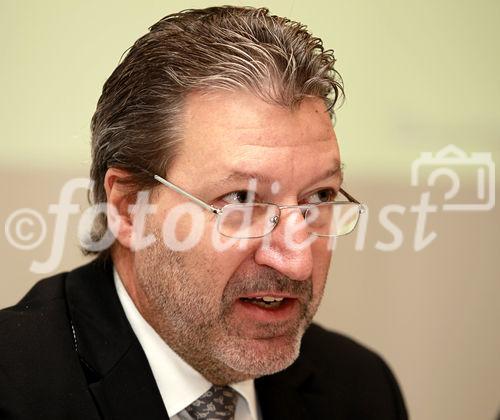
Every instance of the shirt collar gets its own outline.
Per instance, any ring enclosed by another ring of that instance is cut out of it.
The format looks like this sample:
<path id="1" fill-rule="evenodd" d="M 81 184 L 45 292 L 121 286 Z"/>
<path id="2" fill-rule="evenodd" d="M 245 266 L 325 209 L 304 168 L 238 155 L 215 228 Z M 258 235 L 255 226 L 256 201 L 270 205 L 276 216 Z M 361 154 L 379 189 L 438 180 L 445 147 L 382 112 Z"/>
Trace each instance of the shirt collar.
<path id="1" fill-rule="evenodd" d="M 238 398 L 238 404 L 236 408 L 238 413 L 240 403 L 246 403 L 252 420 L 256 420 L 261 418 L 260 414 L 258 411 L 258 407 L 255 388 L 254 380 L 248 380 L 232 384 L 231 383 L 231 387 L 237 391 L 243 398 Z"/>
<path id="2" fill-rule="evenodd" d="M 123 285 L 118 273 L 114 267 L 113 272 L 114 280 L 118 296 L 128 320 L 144 351 L 149 363 L 167 411 L 170 417 L 174 417 L 211 388 L 212 384 L 174 352 L 141 315 Z M 234 389 L 245 399 L 252 419 L 258 419 L 256 392 L 253 379 L 229 385 Z M 239 397 L 237 408 L 244 402 Z"/>

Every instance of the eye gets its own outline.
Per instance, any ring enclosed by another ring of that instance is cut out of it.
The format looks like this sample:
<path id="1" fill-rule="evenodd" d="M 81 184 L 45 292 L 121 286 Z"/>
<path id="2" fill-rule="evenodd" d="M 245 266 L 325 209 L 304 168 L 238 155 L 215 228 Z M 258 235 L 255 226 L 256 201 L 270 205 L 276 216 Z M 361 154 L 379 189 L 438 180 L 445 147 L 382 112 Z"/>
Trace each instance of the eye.
<path id="1" fill-rule="evenodd" d="M 251 191 L 243 190 L 238 190 L 240 191 L 235 191 L 228 194 L 227 194 L 220 199 L 228 204 L 240 204 L 254 202 L 255 200 L 255 193 Z"/>
<path id="2" fill-rule="evenodd" d="M 326 188 L 317 191 L 312 194 L 308 196 L 306 200 L 308 204 L 315 204 L 325 202 L 334 201 L 337 195 L 337 193 L 334 189 L 330 188 Z"/>

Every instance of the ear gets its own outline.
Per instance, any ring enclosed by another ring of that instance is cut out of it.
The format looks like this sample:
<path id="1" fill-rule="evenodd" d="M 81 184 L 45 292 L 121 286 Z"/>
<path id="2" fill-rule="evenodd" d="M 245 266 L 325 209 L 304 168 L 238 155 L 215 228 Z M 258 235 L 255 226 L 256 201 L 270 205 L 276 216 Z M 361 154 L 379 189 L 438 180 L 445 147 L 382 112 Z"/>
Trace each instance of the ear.
<path id="1" fill-rule="evenodd" d="M 129 172 L 115 168 L 109 168 L 106 173 L 104 180 L 104 185 L 107 197 L 108 208 L 106 213 L 107 217 L 108 226 L 112 231 L 119 243 L 126 248 L 132 249 L 133 229 L 133 216 L 129 211 L 129 205 L 133 204 L 130 200 L 129 194 L 130 190 L 126 185 L 120 182 L 130 176 Z"/>

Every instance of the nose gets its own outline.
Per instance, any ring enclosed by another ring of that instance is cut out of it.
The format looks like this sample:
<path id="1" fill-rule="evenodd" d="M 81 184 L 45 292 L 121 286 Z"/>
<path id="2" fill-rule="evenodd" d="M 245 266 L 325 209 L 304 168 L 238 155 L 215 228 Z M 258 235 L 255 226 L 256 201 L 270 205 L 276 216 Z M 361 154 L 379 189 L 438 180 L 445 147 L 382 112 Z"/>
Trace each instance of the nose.
<path id="1" fill-rule="evenodd" d="M 292 279 L 301 281 L 309 279 L 312 275 L 313 263 L 313 257 L 310 244 L 314 237 L 311 238 L 306 228 L 304 219 L 299 209 L 284 209 L 281 213 L 279 223 L 271 233 L 264 237 L 255 254 L 255 262 L 260 265 L 266 265 L 278 271 Z"/>

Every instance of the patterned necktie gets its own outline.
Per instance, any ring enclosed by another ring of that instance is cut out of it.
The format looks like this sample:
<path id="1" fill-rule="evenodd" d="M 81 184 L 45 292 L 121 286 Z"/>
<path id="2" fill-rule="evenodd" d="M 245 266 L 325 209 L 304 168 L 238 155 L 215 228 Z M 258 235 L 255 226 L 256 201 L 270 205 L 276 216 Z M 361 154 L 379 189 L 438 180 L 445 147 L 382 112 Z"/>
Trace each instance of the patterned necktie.
<path id="1" fill-rule="evenodd" d="M 234 420 L 235 407 L 237 395 L 233 389 L 227 386 L 220 386 L 214 385 L 204 394 L 185 409 L 193 419 L 216 420 Z"/>

